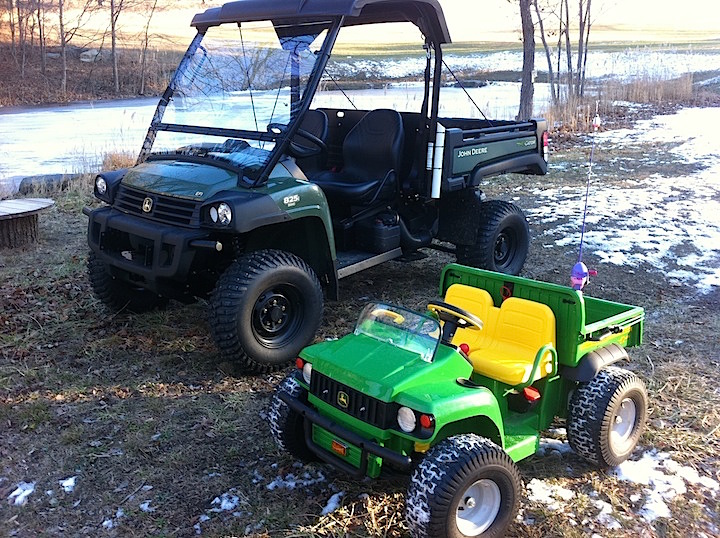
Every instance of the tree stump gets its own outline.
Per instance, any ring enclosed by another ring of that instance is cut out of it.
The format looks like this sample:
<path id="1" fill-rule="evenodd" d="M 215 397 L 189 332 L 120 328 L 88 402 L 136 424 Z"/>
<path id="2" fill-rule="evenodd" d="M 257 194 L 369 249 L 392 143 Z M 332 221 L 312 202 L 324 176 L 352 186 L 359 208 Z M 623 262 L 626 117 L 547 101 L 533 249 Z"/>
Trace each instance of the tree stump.
<path id="1" fill-rule="evenodd" d="M 29 198 L 25 199 L 6 200 L 0 201 L 0 249 L 7 248 L 13 248 L 37 241 L 38 235 L 38 213 L 44 209 L 51 207 L 54 203 L 51 199 Z"/>

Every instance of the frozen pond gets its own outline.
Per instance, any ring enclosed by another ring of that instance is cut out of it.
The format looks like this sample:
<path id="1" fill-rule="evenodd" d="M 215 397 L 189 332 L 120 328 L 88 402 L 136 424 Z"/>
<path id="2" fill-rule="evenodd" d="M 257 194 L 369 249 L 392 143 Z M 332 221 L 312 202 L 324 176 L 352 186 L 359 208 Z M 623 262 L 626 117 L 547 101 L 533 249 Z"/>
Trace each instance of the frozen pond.
<path id="1" fill-rule="evenodd" d="M 34 175 L 89 172 L 99 170 L 104 153 L 125 153 L 133 155 L 138 152 L 157 102 L 157 98 L 137 99 L 74 104 L 66 106 L 0 109 L 0 196 L 14 192 L 22 178 Z M 592 51 L 588 60 L 588 75 L 594 77 L 647 77 L 670 78 L 689 72 L 717 69 L 720 64 L 720 53 L 668 47 L 638 47 L 617 51 Z M 395 108 L 399 110 L 419 111 L 422 92 L 418 84 L 396 84 L 384 89 L 348 91 L 348 95 L 361 108 Z M 517 83 L 496 82 L 481 88 L 468 88 L 469 93 L 485 115 L 492 119 L 513 119 L 517 111 L 520 87 Z M 505 51 L 460 55 L 449 50 L 445 58 L 453 70 L 472 69 L 491 71 L 520 71 L 522 63 L 521 51 Z M 417 58 L 402 60 L 371 60 L 346 58 L 335 62 L 334 69 L 351 75 L 355 72 L 382 73 L 394 78 L 422 72 L 423 62 Z M 459 88 L 443 88 L 440 114 L 446 116 L 479 117 L 480 113 Z M 347 108 L 351 105 L 340 91 L 325 91 L 320 106 Z M 548 87 L 543 84 L 535 84 L 535 109 L 540 115 L 548 98 Z M 544 55 L 538 54 L 535 63 L 541 71 L 544 67 Z"/>
<path id="2" fill-rule="evenodd" d="M 0 194 L 14 191 L 24 177 L 36 175 L 90 172 L 99 170 L 103 155 L 110 153 L 123 153 L 136 154 L 139 150 L 156 107 L 158 98 L 140 99 L 85 103 L 54 107 L 40 107 L 0 110 Z M 345 91 L 346 95 L 362 109 L 365 104 L 371 108 L 395 108 L 399 110 L 416 111 L 420 109 L 423 88 L 418 84 L 399 84 L 385 89 Z M 519 84 L 498 82 L 479 88 L 468 88 L 468 93 L 490 119 L 512 119 L 516 113 L 519 100 Z M 479 117 L 480 113 L 459 88 L 444 88 L 440 115 L 451 116 Z M 351 105 L 340 91 L 324 91 L 319 106 L 347 108 Z M 548 88 L 543 84 L 537 84 L 535 90 L 536 102 L 543 103 L 547 100 Z"/>

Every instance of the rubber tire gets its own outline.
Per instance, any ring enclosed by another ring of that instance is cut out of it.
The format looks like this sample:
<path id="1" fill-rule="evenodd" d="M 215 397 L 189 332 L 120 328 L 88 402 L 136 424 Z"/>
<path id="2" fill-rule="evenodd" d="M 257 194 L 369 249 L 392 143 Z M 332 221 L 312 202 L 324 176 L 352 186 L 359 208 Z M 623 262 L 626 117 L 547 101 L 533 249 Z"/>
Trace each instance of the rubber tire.
<path id="1" fill-rule="evenodd" d="M 474 245 L 457 245 L 456 254 L 458 263 L 483 269 L 514 275 L 518 275 L 522 269 L 528 254 L 530 241 L 529 225 L 525 216 L 520 208 L 511 203 L 499 200 L 490 200 L 481 203 L 480 220 L 476 241 Z"/>
<path id="2" fill-rule="evenodd" d="M 212 335 L 217 346 L 227 360 L 236 361 L 249 372 L 264 373 L 280 369 L 296 358 L 300 350 L 311 342 L 320 323 L 323 307 L 323 298 L 321 285 L 313 270 L 300 258 L 288 252 L 277 250 L 261 250 L 246 254 L 234 262 L 219 278 L 210 300 L 209 322 Z M 255 307 L 269 294 L 274 294 L 287 304 L 289 312 L 284 326 L 276 329 L 275 335 L 269 333 L 264 335 L 260 315 Z"/>
<path id="3" fill-rule="evenodd" d="M 411 536 L 415 538 L 433 538 L 438 537 L 459 538 L 467 536 L 458 529 L 456 521 L 456 511 L 462 495 L 472 483 L 483 478 L 493 480 L 500 489 L 501 497 L 500 509 L 493 523 L 481 536 L 488 537 L 500 537 L 505 535 L 506 531 L 515 518 L 519 507 L 522 484 L 518 468 L 508 455 L 497 445 L 489 440 L 473 434 L 463 434 L 444 439 L 432 448 L 412 473 L 406 499 L 406 519 Z"/>
<path id="4" fill-rule="evenodd" d="M 92 250 L 88 256 L 87 266 L 90 283 L 94 294 L 108 309 L 114 313 L 125 311 L 133 313 L 142 313 L 166 307 L 168 303 L 168 299 L 148 290 L 138 287 L 134 287 L 123 281 L 114 278 L 108 270 L 107 264 L 98 259 Z"/>
<path id="5" fill-rule="evenodd" d="M 567 433 L 569 444 L 581 457 L 602 468 L 618 465 L 626 460 L 633 451 L 643 432 L 647 415 L 648 396 L 646 387 L 642 380 L 633 373 L 624 369 L 610 366 L 603 369 L 589 382 L 580 384 L 570 398 L 567 426 Z M 627 398 L 632 399 L 637 409 L 632 433 L 628 441 L 629 445 L 622 450 L 616 450 L 610 439 L 610 432 L 622 402 Z"/>
<path id="6" fill-rule="evenodd" d="M 284 402 L 279 398 L 279 394 L 284 393 L 307 404 L 307 391 L 299 385 L 293 374 L 289 374 L 277 387 L 271 402 L 269 416 L 271 433 L 277 445 L 281 450 L 286 451 L 296 458 L 304 462 L 318 461 L 317 456 L 309 449 L 305 440 L 304 427 L 304 418 L 299 414 L 295 412 Z"/>

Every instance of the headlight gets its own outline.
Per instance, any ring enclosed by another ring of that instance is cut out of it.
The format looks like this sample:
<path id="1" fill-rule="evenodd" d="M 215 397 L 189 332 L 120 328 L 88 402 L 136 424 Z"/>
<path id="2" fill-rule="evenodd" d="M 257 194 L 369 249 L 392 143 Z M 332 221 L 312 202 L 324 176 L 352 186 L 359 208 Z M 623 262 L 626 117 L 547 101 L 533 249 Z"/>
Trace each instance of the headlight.
<path id="1" fill-rule="evenodd" d="M 413 410 L 407 407 L 400 407 L 397 414 L 397 421 L 400 428 L 403 432 L 409 433 L 415 430 L 416 426 L 416 418 L 415 414 Z"/>
<path id="2" fill-rule="evenodd" d="M 106 180 L 102 177 L 98 176 L 95 181 L 95 186 L 96 190 L 99 195 L 105 195 L 107 191 L 107 184 Z"/>
<path id="3" fill-rule="evenodd" d="M 232 211 L 229 205 L 223 202 L 218 205 L 217 210 L 217 215 L 219 223 L 223 225 L 229 225 L 232 219 Z"/>
<path id="4" fill-rule="evenodd" d="M 302 373 L 304 381 L 309 385 L 311 381 L 312 371 L 312 364 L 308 362 L 305 362 L 302 368 Z"/>

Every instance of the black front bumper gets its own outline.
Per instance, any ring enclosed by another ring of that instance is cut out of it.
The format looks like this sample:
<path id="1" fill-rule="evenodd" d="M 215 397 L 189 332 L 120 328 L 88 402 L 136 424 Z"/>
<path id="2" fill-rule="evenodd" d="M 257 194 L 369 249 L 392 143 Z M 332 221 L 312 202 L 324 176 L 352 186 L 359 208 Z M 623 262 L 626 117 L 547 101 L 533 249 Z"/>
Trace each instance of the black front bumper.
<path id="1" fill-rule="evenodd" d="M 208 236 L 207 232 L 164 225 L 123 213 L 110 207 L 103 207 L 92 211 L 83 211 L 89 217 L 88 230 L 88 245 L 99 260 L 108 265 L 113 276 L 158 293 L 167 295 L 168 283 L 172 281 L 179 283 L 186 282 L 192 264 L 198 250 L 190 243 L 202 243 Z"/>
<path id="2" fill-rule="evenodd" d="M 351 475 L 358 477 L 363 477 L 367 475 L 368 458 L 369 454 L 377 456 L 394 466 L 403 470 L 408 470 L 413 462 L 409 456 L 405 456 L 367 439 L 334 422 L 330 419 L 318 413 L 315 409 L 286 393 L 280 392 L 278 396 L 284 402 L 295 412 L 301 415 L 304 419 L 305 438 L 308 448 L 322 460 Z M 357 447 L 362 451 L 361 466 L 357 468 L 315 444 L 312 438 L 312 427 L 313 423 Z"/>

